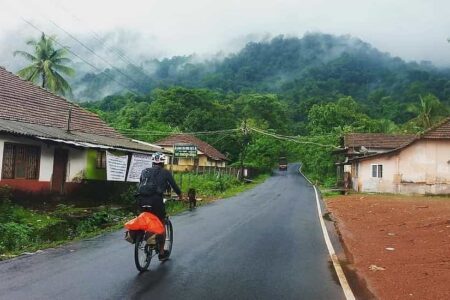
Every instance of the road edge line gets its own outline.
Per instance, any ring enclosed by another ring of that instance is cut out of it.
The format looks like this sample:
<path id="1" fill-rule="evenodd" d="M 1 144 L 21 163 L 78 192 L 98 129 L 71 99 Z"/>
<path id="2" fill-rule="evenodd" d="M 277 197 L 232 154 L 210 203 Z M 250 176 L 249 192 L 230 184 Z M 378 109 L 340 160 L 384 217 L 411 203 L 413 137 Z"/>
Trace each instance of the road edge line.
<path id="1" fill-rule="evenodd" d="M 318 192 L 316 187 L 302 172 L 300 166 L 299 173 L 313 186 L 315 193 L 316 201 L 318 212 L 319 219 L 327 248 L 334 267 L 335 271 L 340 283 L 342 289 L 347 300 L 354 300 L 356 299 L 350 286 L 345 275 L 330 239 L 329 235 L 322 217 L 323 213 L 320 205 Z"/>

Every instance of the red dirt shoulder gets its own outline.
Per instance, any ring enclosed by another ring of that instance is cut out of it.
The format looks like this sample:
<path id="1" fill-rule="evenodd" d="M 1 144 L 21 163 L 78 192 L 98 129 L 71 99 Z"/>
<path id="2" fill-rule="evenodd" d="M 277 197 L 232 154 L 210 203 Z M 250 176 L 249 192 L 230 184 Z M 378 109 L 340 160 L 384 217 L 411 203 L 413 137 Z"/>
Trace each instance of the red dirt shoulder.
<path id="1" fill-rule="evenodd" d="M 332 213 L 346 248 L 350 253 L 351 262 L 360 276 L 364 277 L 370 290 L 380 299 L 450 299 L 450 197 L 432 197 L 410 196 L 353 194 L 346 196 L 333 197 L 326 200 L 328 210 Z"/>

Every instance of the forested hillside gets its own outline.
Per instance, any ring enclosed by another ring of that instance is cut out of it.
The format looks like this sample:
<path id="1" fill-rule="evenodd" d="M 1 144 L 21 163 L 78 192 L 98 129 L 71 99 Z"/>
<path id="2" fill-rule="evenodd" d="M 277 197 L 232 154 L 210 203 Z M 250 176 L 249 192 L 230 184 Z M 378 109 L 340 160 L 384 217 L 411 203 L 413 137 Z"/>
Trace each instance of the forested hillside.
<path id="1" fill-rule="evenodd" d="M 112 125 L 127 135 L 147 141 L 154 141 L 172 132 L 197 132 L 198 136 L 229 155 L 232 162 L 237 163 L 243 153 L 245 164 L 263 169 L 270 169 L 283 151 L 292 158 L 304 161 L 306 171 L 315 179 L 331 184 L 335 173 L 332 152 L 338 144 L 339 138 L 344 132 L 377 132 L 416 133 L 421 131 L 449 115 L 450 95 L 450 71 L 438 69 L 426 63 L 409 63 L 381 52 L 360 40 L 345 36 L 338 37 L 324 34 L 310 34 L 300 39 L 279 37 L 267 42 L 250 43 L 238 53 L 229 56 L 224 59 L 194 63 L 195 57 L 189 56 L 143 62 L 141 69 L 130 66 L 127 74 L 132 74 L 132 80 L 113 70 L 107 70 L 102 74 L 88 74 L 74 88 L 87 98 L 98 100 L 82 104 L 99 114 Z M 127 85 L 133 94 L 109 80 L 111 76 Z M 116 94 L 100 99 L 95 98 L 105 90 Z"/>

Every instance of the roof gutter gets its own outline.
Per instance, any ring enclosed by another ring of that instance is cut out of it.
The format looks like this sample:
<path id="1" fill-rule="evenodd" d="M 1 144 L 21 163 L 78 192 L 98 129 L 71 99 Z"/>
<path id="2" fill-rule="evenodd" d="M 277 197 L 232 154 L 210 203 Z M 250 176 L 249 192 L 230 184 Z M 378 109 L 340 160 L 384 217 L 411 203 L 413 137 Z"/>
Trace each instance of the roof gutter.
<path id="1" fill-rule="evenodd" d="M 107 150 L 114 150 L 126 152 L 138 153 L 143 154 L 147 154 L 151 153 L 151 151 L 145 152 L 147 151 L 136 150 L 127 148 L 115 147 L 103 145 L 84 142 L 73 141 L 67 140 L 58 139 L 50 138 L 36 136 L 34 137 L 40 140 L 48 141 L 65 144 L 77 147 L 86 148 L 96 149 Z"/>

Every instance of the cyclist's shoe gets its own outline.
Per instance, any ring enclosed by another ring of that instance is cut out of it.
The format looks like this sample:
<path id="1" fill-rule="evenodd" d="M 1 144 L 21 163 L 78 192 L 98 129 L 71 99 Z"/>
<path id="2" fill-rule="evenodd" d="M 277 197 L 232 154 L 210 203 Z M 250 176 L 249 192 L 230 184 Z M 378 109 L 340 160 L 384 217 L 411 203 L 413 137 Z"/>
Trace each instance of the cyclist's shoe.
<path id="1" fill-rule="evenodd" d="M 151 234 L 147 239 L 147 244 L 148 244 L 153 247 L 154 246 L 156 246 L 156 234 Z"/>
<path id="2" fill-rule="evenodd" d="M 169 259 L 169 257 L 170 253 L 168 251 L 164 251 L 164 252 L 162 255 L 161 252 L 158 256 L 158 257 L 160 261 L 165 261 Z"/>

